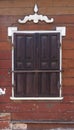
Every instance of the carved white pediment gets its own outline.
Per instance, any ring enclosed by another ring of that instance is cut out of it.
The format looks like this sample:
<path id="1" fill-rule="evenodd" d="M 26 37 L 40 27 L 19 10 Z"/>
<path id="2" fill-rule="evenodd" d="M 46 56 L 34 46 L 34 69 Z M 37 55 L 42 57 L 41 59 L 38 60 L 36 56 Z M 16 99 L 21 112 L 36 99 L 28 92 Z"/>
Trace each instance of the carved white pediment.
<path id="1" fill-rule="evenodd" d="M 43 15 L 40 15 L 36 12 L 38 12 L 38 8 L 37 4 L 35 4 L 34 9 L 34 14 L 33 15 L 25 16 L 23 20 L 19 19 L 18 22 L 21 23 L 26 23 L 28 21 L 33 21 L 34 23 L 38 23 L 40 19 L 40 21 L 45 21 L 47 23 L 51 23 L 55 20 L 52 18 L 49 19 L 47 16 Z"/>

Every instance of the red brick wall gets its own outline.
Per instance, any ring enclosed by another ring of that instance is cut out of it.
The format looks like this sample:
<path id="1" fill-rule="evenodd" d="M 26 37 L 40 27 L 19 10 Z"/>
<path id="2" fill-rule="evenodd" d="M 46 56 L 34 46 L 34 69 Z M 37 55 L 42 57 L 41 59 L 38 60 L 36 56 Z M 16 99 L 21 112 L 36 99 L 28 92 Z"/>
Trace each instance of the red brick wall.
<path id="1" fill-rule="evenodd" d="M 4 1 L 0 1 L 0 87 L 2 88 L 6 88 L 6 93 L 4 96 L 0 96 L 0 129 L 4 128 L 8 129 L 12 127 L 16 127 L 16 129 L 19 127 L 20 122 L 25 123 L 27 123 L 27 120 L 44 120 L 50 123 L 46 124 L 33 124 L 33 121 L 31 124 L 27 124 L 27 127 L 31 129 L 38 128 L 38 130 L 42 128 L 49 129 L 47 128 L 66 127 L 74 127 L 72 123 L 74 123 L 74 10 L 73 5 L 74 7 L 74 1 L 72 0 L 63 1 L 55 0 L 56 1 L 48 0 L 47 1 L 41 0 L 37 0 L 37 3 L 39 7 L 39 13 L 41 13 L 47 15 L 54 18 L 54 23 L 50 24 L 49 25 L 43 22 L 39 22 L 38 24 L 34 24 L 31 22 L 29 22 L 23 25 L 18 24 L 18 19 L 24 17 L 24 15 L 33 14 L 33 9 L 35 2 L 34 0 L 22 1 L 24 0 L 2 0 Z M 21 30 L 51 30 L 55 29 L 56 26 L 65 26 L 66 28 L 66 37 L 63 37 L 63 44 L 62 42 L 63 48 L 63 87 L 62 85 L 63 91 L 63 95 L 64 99 L 61 101 L 11 101 L 10 99 L 12 87 L 11 80 L 11 74 L 8 73 L 8 70 L 11 69 L 11 46 L 12 48 L 11 41 L 7 34 L 7 28 L 10 26 L 16 26 Z M 15 121 L 15 122 L 11 123 L 11 121 Z M 20 121 L 16 123 L 16 121 L 18 121 Z"/>

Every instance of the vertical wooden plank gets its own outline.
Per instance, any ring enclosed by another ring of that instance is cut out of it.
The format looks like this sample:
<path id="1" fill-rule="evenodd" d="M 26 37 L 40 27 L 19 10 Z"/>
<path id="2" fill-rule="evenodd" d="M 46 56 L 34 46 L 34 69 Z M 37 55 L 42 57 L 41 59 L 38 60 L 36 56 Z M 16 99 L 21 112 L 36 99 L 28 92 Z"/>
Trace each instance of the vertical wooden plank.
<path id="1" fill-rule="evenodd" d="M 39 96 L 38 93 L 38 87 L 39 83 L 38 85 L 39 80 L 39 78 L 38 80 L 39 75 L 36 71 L 34 74 L 34 90 L 33 97 L 38 97 Z"/>
<path id="2" fill-rule="evenodd" d="M 48 34 L 44 33 L 39 35 L 40 36 L 39 39 L 39 55 L 40 65 L 40 69 L 48 69 L 49 67 L 49 62 L 50 58 L 49 54 L 50 52 L 49 41 L 50 43 L 49 39 Z"/>
<path id="3" fill-rule="evenodd" d="M 28 97 L 32 97 L 34 94 L 34 74 L 32 73 L 26 73 L 26 96 Z"/>
<path id="4" fill-rule="evenodd" d="M 60 88 L 59 79 L 59 74 L 55 73 L 51 73 L 50 76 L 50 96 L 55 97 L 59 96 L 59 86 Z"/>
<path id="5" fill-rule="evenodd" d="M 14 39 L 14 63 L 15 69 L 24 69 L 24 62 L 25 56 L 24 58 L 25 46 L 25 40 L 23 35 L 21 35 L 17 34 L 19 35 L 15 34 Z"/>
<path id="6" fill-rule="evenodd" d="M 40 88 L 40 95 L 43 97 L 48 97 L 49 95 L 49 82 L 48 75 L 49 77 L 48 73 L 41 73 L 41 77 L 40 78 L 41 82 L 40 86 L 39 90 Z"/>
<path id="7" fill-rule="evenodd" d="M 17 73 L 19 74 L 15 74 L 15 96 L 23 97 L 25 94 L 25 74 L 20 73 L 22 74 Z"/>
<path id="8" fill-rule="evenodd" d="M 60 43 L 60 39 L 59 38 L 61 37 L 58 37 L 58 34 L 53 34 L 51 37 L 51 69 L 59 69 L 59 65 L 60 61 L 59 63 L 60 57 L 59 59 L 60 55 L 60 49 L 59 51 Z M 59 42 L 58 43 L 58 41 L 59 41 Z"/>
<path id="9" fill-rule="evenodd" d="M 25 69 L 34 69 L 34 34 L 25 34 Z"/>
<path id="10" fill-rule="evenodd" d="M 37 33 L 35 33 L 34 38 L 35 50 L 35 60 L 34 58 L 35 62 L 35 69 L 38 70 L 40 66 L 39 53 L 39 34 Z"/>

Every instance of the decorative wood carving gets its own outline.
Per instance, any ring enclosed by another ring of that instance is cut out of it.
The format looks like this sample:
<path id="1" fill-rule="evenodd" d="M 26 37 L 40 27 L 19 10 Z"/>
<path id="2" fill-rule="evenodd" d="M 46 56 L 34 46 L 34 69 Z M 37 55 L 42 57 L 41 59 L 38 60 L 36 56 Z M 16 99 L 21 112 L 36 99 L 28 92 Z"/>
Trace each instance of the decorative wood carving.
<path id="1" fill-rule="evenodd" d="M 45 21 L 47 23 L 51 23 L 55 20 L 52 18 L 49 19 L 47 16 L 43 15 L 39 15 L 38 12 L 38 8 L 37 4 L 35 4 L 34 9 L 34 14 L 33 15 L 25 16 L 23 20 L 19 19 L 18 22 L 21 23 L 26 23 L 28 21 L 33 21 L 34 23 L 38 23 L 40 19 L 40 21 Z"/>
<path id="2" fill-rule="evenodd" d="M 3 91 L 1 87 L 0 89 L 0 95 L 4 95 L 6 91 L 6 89 L 5 87 Z"/>

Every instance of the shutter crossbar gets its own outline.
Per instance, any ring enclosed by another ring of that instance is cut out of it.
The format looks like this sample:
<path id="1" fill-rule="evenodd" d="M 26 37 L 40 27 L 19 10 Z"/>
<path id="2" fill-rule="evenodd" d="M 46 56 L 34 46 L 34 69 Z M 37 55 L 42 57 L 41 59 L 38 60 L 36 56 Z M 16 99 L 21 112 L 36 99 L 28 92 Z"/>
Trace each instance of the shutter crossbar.
<path id="1" fill-rule="evenodd" d="M 58 73 L 63 71 L 61 70 L 17 70 L 13 71 L 10 72 L 14 73 L 30 73 L 31 72 L 36 73 L 40 73 L 44 72 L 49 73 L 50 72 L 51 73 L 55 73 L 53 72 Z"/>

